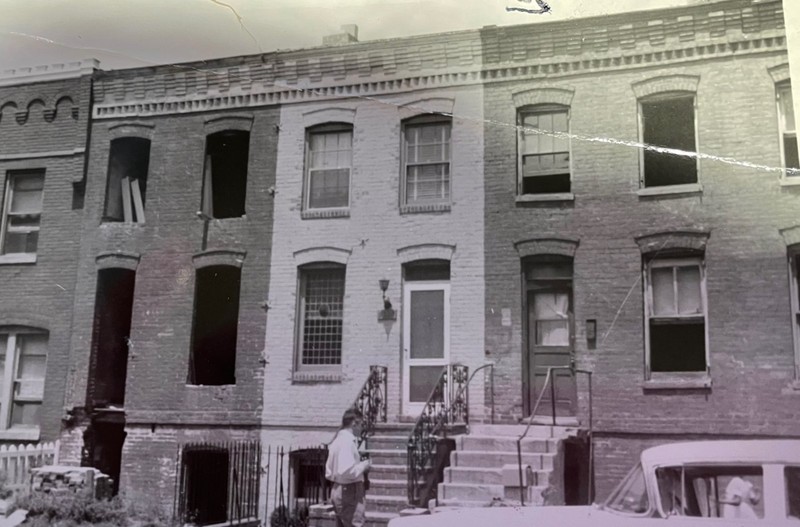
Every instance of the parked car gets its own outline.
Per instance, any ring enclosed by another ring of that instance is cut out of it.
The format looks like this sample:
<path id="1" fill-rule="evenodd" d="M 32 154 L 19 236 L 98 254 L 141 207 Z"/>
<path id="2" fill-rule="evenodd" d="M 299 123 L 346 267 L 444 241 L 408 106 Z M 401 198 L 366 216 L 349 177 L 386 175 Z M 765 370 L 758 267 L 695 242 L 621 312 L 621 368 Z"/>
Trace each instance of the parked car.
<path id="1" fill-rule="evenodd" d="M 800 526 L 800 440 L 726 440 L 667 444 L 647 449 L 642 453 L 640 461 L 619 484 L 603 505 L 578 506 L 461 508 L 427 515 L 396 518 L 389 522 L 389 527 L 430 527 L 435 526 L 474 527 L 549 527 L 564 526 L 577 527 L 672 526 L 691 527 Z"/>

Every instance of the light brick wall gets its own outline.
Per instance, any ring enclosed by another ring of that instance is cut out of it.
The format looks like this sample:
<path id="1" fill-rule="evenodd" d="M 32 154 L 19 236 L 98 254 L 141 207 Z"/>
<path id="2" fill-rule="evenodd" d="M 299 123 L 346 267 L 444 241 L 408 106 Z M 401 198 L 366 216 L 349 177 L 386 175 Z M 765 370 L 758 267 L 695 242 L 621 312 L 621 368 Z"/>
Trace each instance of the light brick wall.
<path id="1" fill-rule="evenodd" d="M 402 333 L 402 262 L 397 250 L 416 244 L 441 244 L 455 246 L 451 263 L 450 337 L 451 361 L 466 363 L 472 368 L 483 363 L 483 234 L 481 89 L 466 87 L 447 90 L 422 90 L 394 98 L 351 99 L 282 106 L 276 182 L 275 216 L 268 319 L 263 423 L 270 426 L 310 423 L 337 425 L 343 411 L 350 405 L 367 377 L 369 364 L 388 365 L 388 411 L 391 420 L 401 413 L 400 400 Z M 347 258 L 341 383 L 292 383 L 295 340 L 298 260 L 293 257 L 295 252 L 318 247 L 334 247 L 351 252 Z M 398 104 L 427 105 L 422 99 L 454 98 L 452 138 L 452 211 L 441 213 L 399 214 L 401 119 L 413 114 L 407 109 L 399 109 Z M 303 113 L 332 107 L 355 110 L 350 218 L 301 219 L 305 135 Z M 382 277 L 391 280 L 387 294 L 398 311 L 398 321 L 378 323 L 376 314 L 383 306 L 378 282 Z M 471 404 L 475 411 L 482 409 L 482 394 L 473 389 Z"/>

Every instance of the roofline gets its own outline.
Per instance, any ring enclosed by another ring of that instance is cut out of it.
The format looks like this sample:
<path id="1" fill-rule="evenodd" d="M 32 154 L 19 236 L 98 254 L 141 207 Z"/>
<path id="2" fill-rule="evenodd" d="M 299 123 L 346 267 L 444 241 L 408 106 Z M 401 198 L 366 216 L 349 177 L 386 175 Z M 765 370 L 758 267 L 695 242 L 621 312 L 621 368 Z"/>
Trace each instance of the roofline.
<path id="1" fill-rule="evenodd" d="M 78 78 L 86 75 L 90 75 L 98 69 L 100 64 L 98 60 L 93 58 L 78 61 L 30 67 L 22 67 L 3 71 L 0 75 L 0 87 L 4 87 L 17 85 L 61 80 Z"/>

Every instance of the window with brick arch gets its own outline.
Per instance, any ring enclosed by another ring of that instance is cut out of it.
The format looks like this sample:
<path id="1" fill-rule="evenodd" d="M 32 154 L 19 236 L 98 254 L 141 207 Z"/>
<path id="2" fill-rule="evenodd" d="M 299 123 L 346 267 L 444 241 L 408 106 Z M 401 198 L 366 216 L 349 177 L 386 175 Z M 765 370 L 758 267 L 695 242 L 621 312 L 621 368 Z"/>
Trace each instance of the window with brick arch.
<path id="1" fill-rule="evenodd" d="M 406 120 L 403 124 L 403 143 L 402 204 L 409 205 L 448 204 L 451 198 L 451 132 L 452 124 L 449 118 L 441 116 L 423 116 Z"/>
<path id="2" fill-rule="evenodd" d="M 646 317 L 645 338 L 647 373 L 649 379 L 665 374 L 707 374 L 708 370 L 706 285 L 705 268 L 702 256 L 688 255 L 684 257 L 652 258 L 645 262 L 645 311 Z"/>
<path id="3" fill-rule="evenodd" d="M 242 217 L 245 213 L 245 207 L 249 151 L 250 132 L 237 130 L 225 130 L 207 135 L 202 192 L 202 213 L 209 218 L 221 219 Z"/>
<path id="4" fill-rule="evenodd" d="M 695 110 L 695 93 L 676 92 L 650 96 L 639 101 L 640 133 L 642 142 L 648 147 L 641 149 L 642 175 L 642 187 L 661 187 L 674 185 L 693 184 L 698 182 L 697 140 Z M 669 152 L 659 151 L 658 148 L 672 150 Z"/>
<path id="5" fill-rule="evenodd" d="M 793 177 L 800 178 L 800 156 L 798 153 L 798 146 L 791 85 L 788 81 L 780 84 L 776 87 L 779 116 L 779 122 L 781 141 L 782 162 L 786 177 Z"/>
<path id="6" fill-rule="evenodd" d="M 41 419 L 41 409 L 43 401 L 48 349 L 48 333 L 42 329 L 18 326 L 0 327 L 0 435 L 6 430 L 38 430 Z"/>
<path id="7" fill-rule="evenodd" d="M 345 265 L 332 263 L 319 263 L 302 266 L 299 270 L 298 338 L 297 371 L 327 371 L 341 369 L 345 280 Z"/>
<path id="8" fill-rule="evenodd" d="M 569 123 L 569 107 L 560 105 L 536 105 L 520 109 L 518 113 L 518 194 L 539 194 L 570 193 L 571 186 Z"/>
<path id="9" fill-rule="evenodd" d="M 145 207 L 151 143 L 148 139 L 133 137 L 124 137 L 111 140 L 105 205 L 103 221 L 111 222 L 145 223 Z"/>
<path id="10" fill-rule="evenodd" d="M 345 208 L 349 206 L 350 188 L 350 181 L 352 165 L 353 129 L 351 124 L 337 123 L 316 126 L 308 129 L 306 147 L 305 204 L 307 210 L 316 209 Z"/>

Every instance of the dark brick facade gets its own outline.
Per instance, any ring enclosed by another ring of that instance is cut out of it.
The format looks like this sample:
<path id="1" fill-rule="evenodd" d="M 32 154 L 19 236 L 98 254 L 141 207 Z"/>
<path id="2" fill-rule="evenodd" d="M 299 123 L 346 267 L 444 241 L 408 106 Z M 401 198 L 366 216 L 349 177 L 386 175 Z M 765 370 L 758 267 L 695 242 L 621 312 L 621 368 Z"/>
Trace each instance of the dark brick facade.
<path id="1" fill-rule="evenodd" d="M 96 64 L 93 60 L 80 63 L 55 65 L 36 69 L 7 72 L 0 81 L 0 172 L 2 178 L 1 194 L 5 191 L 9 171 L 35 169 L 44 171 L 43 201 L 35 263 L 0 263 L 0 326 L 25 326 L 48 331 L 45 385 L 38 438 L 26 433 L 23 437 L 9 431 L 0 431 L 0 440 L 35 440 L 52 441 L 58 438 L 64 414 L 64 395 L 70 364 L 70 338 L 75 281 L 79 257 L 78 233 L 82 214 L 80 207 L 91 106 L 92 71 Z"/>
<path id="2" fill-rule="evenodd" d="M 486 346 L 496 363 L 496 412 L 507 419 L 520 418 L 524 337 L 521 253 L 514 246 L 525 240 L 567 240 L 578 243 L 574 256 L 575 357 L 578 366 L 593 370 L 598 495 L 603 498 L 644 446 L 701 435 L 752 436 L 800 436 L 800 392 L 794 386 L 794 359 L 788 283 L 787 244 L 779 231 L 796 225 L 800 214 L 799 187 L 781 185 L 781 172 L 727 163 L 706 157 L 699 160 L 699 188 L 687 193 L 646 196 L 640 190 L 639 142 L 636 87 L 651 78 L 696 79 L 696 116 L 699 152 L 768 167 L 781 167 L 775 73 L 787 63 L 780 3 L 723 2 L 710 6 L 582 21 L 570 26 L 568 37 L 560 24 L 484 29 L 485 68 L 493 69 L 485 86 L 486 295 Z M 708 233 L 705 259 L 707 282 L 711 387 L 650 389 L 644 371 L 643 256 L 636 238 L 661 232 L 671 236 L 683 231 Z M 555 201 L 515 202 L 517 165 L 515 129 L 498 123 L 515 123 L 515 101 L 557 103 L 554 93 L 569 93 L 573 197 Z M 579 383 L 579 414 L 585 426 L 588 394 L 585 383 Z M 585 334 L 586 320 L 597 320 L 597 344 L 590 347 Z M 511 326 L 501 324 L 501 309 L 511 309 Z"/>

